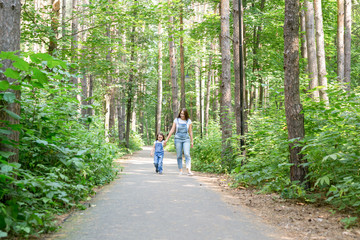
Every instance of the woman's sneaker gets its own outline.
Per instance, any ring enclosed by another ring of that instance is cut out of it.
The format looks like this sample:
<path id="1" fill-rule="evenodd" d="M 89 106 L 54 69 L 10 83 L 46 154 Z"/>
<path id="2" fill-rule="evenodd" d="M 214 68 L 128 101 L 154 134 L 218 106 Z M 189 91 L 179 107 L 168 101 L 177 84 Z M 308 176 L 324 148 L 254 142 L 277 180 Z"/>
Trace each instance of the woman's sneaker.
<path id="1" fill-rule="evenodd" d="M 187 175 L 189 176 L 193 176 L 194 175 L 190 170 L 190 173 L 189 171 Z"/>

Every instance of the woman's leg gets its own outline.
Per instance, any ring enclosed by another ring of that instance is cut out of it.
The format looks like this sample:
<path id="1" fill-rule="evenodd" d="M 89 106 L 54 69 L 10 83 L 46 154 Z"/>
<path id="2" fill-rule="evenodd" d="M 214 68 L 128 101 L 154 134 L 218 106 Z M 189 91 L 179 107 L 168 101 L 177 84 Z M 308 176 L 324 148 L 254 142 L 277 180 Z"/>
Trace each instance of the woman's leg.
<path id="1" fill-rule="evenodd" d="M 185 157 L 186 167 L 187 168 L 189 173 L 191 173 L 191 165 L 190 148 L 190 140 L 186 140 L 183 145 L 184 153 Z"/>
<path id="2" fill-rule="evenodd" d="M 183 143 L 180 141 L 175 141 L 176 152 L 177 156 L 177 161 L 179 170 L 182 171 L 182 157 L 183 147 Z"/>

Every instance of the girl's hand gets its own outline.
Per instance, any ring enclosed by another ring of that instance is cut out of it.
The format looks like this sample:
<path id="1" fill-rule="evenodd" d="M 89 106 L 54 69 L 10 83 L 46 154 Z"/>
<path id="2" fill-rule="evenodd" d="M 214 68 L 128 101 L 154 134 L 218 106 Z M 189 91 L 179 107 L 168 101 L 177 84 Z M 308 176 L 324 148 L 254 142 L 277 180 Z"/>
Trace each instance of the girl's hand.
<path id="1" fill-rule="evenodd" d="M 163 147 L 166 147 L 167 141 L 164 141 Z"/>
<path id="2" fill-rule="evenodd" d="M 193 144 L 194 145 L 192 141 L 191 143 L 191 148 L 193 148 Z"/>

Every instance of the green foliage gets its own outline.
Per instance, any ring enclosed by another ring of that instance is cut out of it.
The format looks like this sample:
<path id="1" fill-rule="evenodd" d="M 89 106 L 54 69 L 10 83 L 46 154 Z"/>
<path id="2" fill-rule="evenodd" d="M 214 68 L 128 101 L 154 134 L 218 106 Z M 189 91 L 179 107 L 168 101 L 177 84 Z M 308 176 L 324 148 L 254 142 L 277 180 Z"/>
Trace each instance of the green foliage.
<path id="1" fill-rule="evenodd" d="M 344 92 L 341 86 L 331 85 L 328 91 L 330 103 L 327 107 L 324 103 L 319 103 L 312 101 L 306 101 L 304 109 L 306 124 L 306 135 L 303 152 L 308 162 L 309 171 L 308 178 L 314 189 L 318 189 L 327 193 L 327 202 L 331 203 L 337 206 L 341 209 L 348 208 L 359 210 L 360 202 L 360 179 L 359 175 L 360 163 L 360 139 L 359 135 L 360 127 L 360 111 L 358 107 L 360 103 L 360 96 L 357 89 L 350 95 Z"/>
<path id="2" fill-rule="evenodd" d="M 129 149 L 134 151 L 139 150 L 141 150 L 144 145 L 144 141 L 143 140 L 139 134 L 135 132 L 131 132 L 131 134 L 129 142 Z"/>
<path id="3" fill-rule="evenodd" d="M 211 122 L 207 130 L 207 134 L 204 134 L 202 139 L 198 135 L 194 140 L 194 146 L 191 150 L 192 164 L 192 168 L 197 171 L 212 172 L 219 173 L 224 171 L 221 162 L 221 149 L 222 145 L 221 136 L 221 132 L 217 129 L 219 129 L 219 123 Z"/>
<path id="4" fill-rule="evenodd" d="M 240 163 L 234 171 L 234 176 L 237 182 L 244 185 L 260 186 L 264 191 L 276 191 L 280 192 L 290 185 L 289 174 L 289 169 L 291 165 L 288 162 L 288 155 L 289 157 L 287 134 L 285 127 L 286 120 L 282 109 L 271 108 L 267 108 L 252 113 L 249 119 L 249 130 L 246 136 L 246 159 L 244 163 Z"/>
<path id="5" fill-rule="evenodd" d="M 358 221 L 358 217 L 346 217 L 348 218 L 344 218 L 340 220 L 344 225 L 345 228 L 347 229 L 352 226 L 356 225 Z"/>
<path id="6" fill-rule="evenodd" d="M 5 127 L 0 129 L 0 137 L 3 144 L 14 145 L 8 140 L 9 128 L 20 131 L 19 156 L 19 163 L 8 163 L 7 158 L 13 154 L 9 152 L 0 152 L 0 233 L 3 237 L 8 234 L 27 237 L 54 230 L 55 227 L 52 222 L 53 216 L 78 206 L 79 201 L 85 199 L 91 194 L 94 186 L 109 183 L 116 176 L 118 169 L 113 164 L 113 159 L 120 154 L 125 154 L 125 150 L 120 152 L 116 144 L 106 143 L 104 137 L 104 132 L 101 118 L 95 117 L 80 118 L 78 109 L 79 103 L 76 98 L 77 88 L 72 85 L 66 63 L 46 54 L 29 54 L 28 62 L 12 53 L 2 53 L 1 58 L 11 59 L 16 70 L 6 71 L 9 76 L 19 78 L 18 85 L 2 84 L 4 90 L 20 85 L 22 92 L 21 107 L 21 117 L 4 108 L 0 109 L 12 117 L 20 120 L 20 125 L 10 125 L 5 122 Z M 2 100 L 9 102 L 17 101 L 11 93 L 6 91 L 1 93 Z M 138 148 L 139 144 L 138 136 L 133 142 L 133 149 Z"/>

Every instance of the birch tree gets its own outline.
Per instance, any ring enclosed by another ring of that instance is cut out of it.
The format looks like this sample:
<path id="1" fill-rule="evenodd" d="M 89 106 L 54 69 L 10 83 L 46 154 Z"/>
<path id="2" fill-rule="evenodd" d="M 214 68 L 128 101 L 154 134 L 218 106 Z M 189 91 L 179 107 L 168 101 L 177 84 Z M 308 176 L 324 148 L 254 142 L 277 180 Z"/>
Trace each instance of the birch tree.
<path id="1" fill-rule="evenodd" d="M 163 48 L 162 43 L 162 38 L 161 38 L 163 31 L 161 21 L 158 25 L 158 33 L 159 37 L 158 44 L 158 72 L 157 91 L 157 100 L 156 119 L 156 125 L 155 134 L 157 135 L 161 130 L 161 125 L 162 107 L 162 93 L 163 95 L 162 88 L 162 74 L 163 70 L 162 49 Z"/>
<path id="2" fill-rule="evenodd" d="M 338 80 L 343 83 L 344 77 L 344 63 L 345 59 L 344 40 L 344 0 L 337 0 L 338 9 L 337 28 L 337 70 Z"/>
<path id="3" fill-rule="evenodd" d="M 323 23 L 322 8 L 321 0 L 314 0 L 315 23 L 316 27 L 316 50 L 317 56 L 318 76 L 319 86 L 323 86 L 322 87 L 319 92 L 320 94 L 320 99 L 328 103 L 328 98 L 326 90 L 327 90 L 327 77 L 325 56 L 324 39 Z"/>
<path id="4" fill-rule="evenodd" d="M 172 106 L 173 116 L 174 120 L 177 117 L 179 109 L 178 108 L 178 94 L 177 73 L 177 67 L 176 60 L 175 47 L 173 30 L 174 18 L 171 14 L 169 20 L 169 54 L 170 64 L 171 78 L 172 98 Z M 171 0 L 168 1 L 169 7 L 171 4 Z"/>
<path id="5" fill-rule="evenodd" d="M 180 9 L 180 63 L 181 81 L 181 105 L 180 103 L 181 108 L 185 108 L 185 78 L 184 59 L 184 51 L 183 32 L 184 28 L 183 17 L 183 7 L 181 4 Z"/>
<path id="6" fill-rule="evenodd" d="M 347 92 L 350 92 L 350 84 L 351 80 L 350 76 L 351 72 L 351 33 L 352 21 L 351 12 L 352 4 L 351 0 L 345 0 L 345 4 L 344 11 L 345 15 L 344 16 L 345 23 L 344 44 L 344 82 L 347 86 L 345 88 Z"/>
<path id="7" fill-rule="evenodd" d="M 316 48 L 314 18 L 314 9 L 313 2 L 309 0 L 305 1 L 306 12 L 305 16 L 306 20 L 306 32 L 308 55 L 308 62 L 309 80 L 310 78 L 309 87 L 310 89 L 314 89 L 314 88 L 318 87 L 318 70 L 316 52 Z M 312 98 L 316 100 L 320 99 L 319 98 L 319 91 L 315 89 L 312 93 Z"/>

